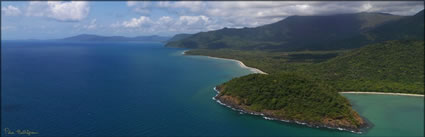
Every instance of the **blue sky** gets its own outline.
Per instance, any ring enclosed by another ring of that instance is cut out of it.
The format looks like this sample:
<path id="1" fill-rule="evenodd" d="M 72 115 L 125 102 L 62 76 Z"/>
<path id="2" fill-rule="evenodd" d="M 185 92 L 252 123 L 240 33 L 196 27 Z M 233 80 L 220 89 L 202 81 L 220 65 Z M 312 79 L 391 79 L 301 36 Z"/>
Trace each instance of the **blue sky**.
<path id="1" fill-rule="evenodd" d="M 170 36 L 180 33 L 195 33 L 203 31 L 208 31 L 220 29 L 224 27 L 232 28 L 253 27 L 272 23 L 293 15 L 324 15 L 344 13 L 371 12 L 380 12 L 407 16 L 412 15 L 424 9 L 424 5 L 423 1 L 410 2 L 383 1 L 377 2 L 330 2 L 320 1 L 316 2 L 294 1 L 243 2 L 239 1 L 225 2 L 227 1 L 211 2 L 193 1 L 173 2 L 163 1 L 159 2 L 141 1 L 97 2 L 73 1 L 56 1 L 44 2 L 29 1 L 25 2 L 1 2 L 1 25 L 2 39 L 50 39 L 61 38 L 81 34 L 94 34 L 110 36 L 136 36 L 155 35 Z"/>

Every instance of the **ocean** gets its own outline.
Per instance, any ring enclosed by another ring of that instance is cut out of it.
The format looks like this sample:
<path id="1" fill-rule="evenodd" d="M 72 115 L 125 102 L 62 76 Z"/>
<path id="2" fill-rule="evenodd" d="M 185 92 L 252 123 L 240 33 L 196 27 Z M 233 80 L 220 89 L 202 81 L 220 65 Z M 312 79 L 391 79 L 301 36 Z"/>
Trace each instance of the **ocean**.
<path id="1" fill-rule="evenodd" d="M 312 128 L 295 124 L 266 120 L 262 117 L 239 113 L 219 104 L 212 99 L 216 93 L 213 88 L 217 85 L 233 78 L 253 73 L 248 68 L 241 68 L 237 62 L 210 58 L 201 56 L 186 56 L 181 53 L 187 49 L 166 48 L 160 43 L 124 42 L 72 42 L 50 41 L 1 41 L 1 48 L 1 109 L 1 135 L 6 136 L 5 128 L 11 131 L 24 130 L 36 132 L 33 136 L 424 136 L 424 97 L 381 95 L 366 95 L 344 94 L 351 102 L 354 108 L 364 117 L 373 123 L 373 127 L 363 134 L 358 134 L 342 131 L 320 128 Z"/>

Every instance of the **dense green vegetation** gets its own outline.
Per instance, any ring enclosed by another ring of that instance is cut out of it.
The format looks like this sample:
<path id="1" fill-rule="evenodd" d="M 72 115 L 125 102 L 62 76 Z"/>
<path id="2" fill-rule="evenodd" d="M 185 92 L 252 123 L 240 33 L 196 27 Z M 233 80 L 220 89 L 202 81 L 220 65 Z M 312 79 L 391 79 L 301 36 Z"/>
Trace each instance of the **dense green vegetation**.
<path id="1" fill-rule="evenodd" d="M 194 55 L 203 55 L 235 59 L 240 60 L 249 66 L 258 68 L 270 74 L 277 73 L 282 71 L 304 73 L 329 83 L 340 91 L 370 91 L 411 93 L 424 94 L 424 37 L 424 10 L 413 16 L 400 17 L 388 14 L 374 13 L 345 14 L 325 16 L 292 16 L 275 23 L 255 28 L 233 29 L 224 29 L 215 31 L 198 33 L 181 40 L 168 43 L 168 46 L 196 48 L 186 53 Z"/>
<path id="2" fill-rule="evenodd" d="M 312 78 L 298 74 L 292 73 L 280 73 L 273 75 L 252 74 L 238 78 L 233 79 L 219 86 L 220 92 L 219 96 L 231 96 L 240 100 L 238 105 L 247 106 L 247 109 L 259 112 L 266 110 L 278 110 L 272 112 L 276 117 L 280 117 L 284 119 L 302 121 L 307 121 L 310 123 L 320 123 L 325 124 L 330 121 L 328 119 L 335 120 L 346 121 L 346 123 L 340 121 L 338 126 L 344 126 L 353 125 L 357 128 L 364 123 L 359 118 L 357 113 L 351 109 L 351 106 L 348 100 L 338 94 L 337 90 L 322 82 L 318 81 L 313 81 Z"/>
<path id="3" fill-rule="evenodd" d="M 349 51 L 350 50 L 330 51 L 317 51 L 283 52 L 274 52 L 260 51 L 242 50 L 220 49 L 216 50 L 200 49 L 195 49 L 186 52 L 186 54 L 193 55 L 201 55 L 218 57 L 236 59 L 242 61 L 245 65 L 253 67 L 258 68 L 268 73 L 274 73 L 282 71 L 293 71 L 297 69 L 313 63 L 317 63 L 325 61 L 336 56 L 341 55 Z"/>
<path id="4" fill-rule="evenodd" d="M 409 93 L 424 94 L 424 41 L 409 41 L 403 40 L 401 41 L 391 41 L 368 45 L 359 49 L 348 51 L 315 51 L 293 52 L 274 52 L 258 51 L 220 50 L 213 50 L 197 49 L 186 52 L 187 54 L 198 55 L 203 55 L 236 59 L 243 61 L 247 66 L 258 68 L 272 75 L 283 71 L 288 72 L 295 72 L 313 76 L 313 78 L 322 80 L 333 86 L 339 91 L 365 91 L 394 92 Z"/>
<path id="5" fill-rule="evenodd" d="M 342 91 L 368 91 L 399 92 L 424 94 L 424 41 L 388 41 L 380 43 L 368 45 L 359 49 L 352 51 L 322 63 L 314 64 L 298 70 L 315 76 L 327 82 Z"/>
<path id="6" fill-rule="evenodd" d="M 382 41 L 400 39 L 413 39 L 424 40 L 424 10 L 422 10 L 422 11 L 411 17 L 400 19 L 400 20 L 385 24 L 370 31 L 369 34 L 370 38 L 375 40 L 376 41 Z"/>
<path id="7" fill-rule="evenodd" d="M 334 50 L 356 48 L 360 47 L 369 42 L 373 41 L 368 33 L 369 31 L 382 25 L 402 19 L 407 17 L 378 13 L 358 13 L 354 14 L 344 14 L 325 16 L 291 16 L 275 23 L 254 28 L 249 28 L 235 29 L 225 28 L 220 30 L 198 33 L 184 39 L 177 41 L 170 42 L 165 46 L 174 47 L 213 49 L 224 49 L 253 50 L 282 51 L 307 50 Z M 382 35 L 387 33 L 378 33 Z M 406 35 L 411 35 L 410 33 L 406 33 Z"/>

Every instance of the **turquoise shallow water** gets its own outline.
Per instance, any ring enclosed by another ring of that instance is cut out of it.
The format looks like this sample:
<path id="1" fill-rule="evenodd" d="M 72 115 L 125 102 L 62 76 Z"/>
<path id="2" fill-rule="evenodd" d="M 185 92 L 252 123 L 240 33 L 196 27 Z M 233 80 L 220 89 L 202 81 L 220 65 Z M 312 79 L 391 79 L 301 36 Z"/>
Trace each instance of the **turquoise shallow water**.
<path id="1" fill-rule="evenodd" d="M 215 102 L 212 98 L 215 94 L 213 87 L 232 78 L 249 74 L 249 70 L 241 68 L 236 62 L 214 59 L 198 56 L 181 56 L 183 49 L 164 48 L 162 44 L 154 43 L 104 43 L 100 42 L 92 43 L 66 42 L 2 41 L 2 123 L 2 128 L 29 130 L 39 132 L 38 136 L 179 136 L 400 136 L 404 135 L 415 136 L 423 135 L 424 98 L 418 97 L 378 95 L 360 95 L 344 94 L 353 104 L 355 109 L 363 116 L 373 122 L 374 126 L 367 133 L 357 134 L 341 131 L 311 128 L 294 124 L 266 120 L 261 117 L 238 113 Z"/>
<path id="2" fill-rule="evenodd" d="M 378 95 L 360 94 L 356 95 L 352 94 L 342 94 L 350 100 L 353 105 L 354 109 L 361 115 L 365 117 L 375 125 L 364 135 L 373 136 L 424 136 L 424 98 L 422 97 L 397 96 L 391 95 Z"/>

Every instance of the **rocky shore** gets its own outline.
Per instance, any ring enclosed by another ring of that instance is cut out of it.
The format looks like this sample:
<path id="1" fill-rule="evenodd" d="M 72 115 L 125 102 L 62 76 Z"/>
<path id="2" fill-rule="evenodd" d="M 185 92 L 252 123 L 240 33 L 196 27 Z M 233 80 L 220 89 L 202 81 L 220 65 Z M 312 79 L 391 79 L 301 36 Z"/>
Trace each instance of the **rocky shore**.
<path id="1" fill-rule="evenodd" d="M 283 117 L 285 116 L 280 116 L 276 115 L 277 110 L 266 110 L 264 109 L 259 112 L 257 111 L 250 110 L 247 106 L 240 103 L 239 99 L 236 98 L 231 96 L 225 95 L 221 95 L 219 89 L 215 87 L 214 88 L 214 89 L 217 93 L 217 95 L 212 99 L 215 100 L 220 104 L 230 108 L 236 111 L 240 111 L 242 113 L 246 113 L 254 115 L 259 115 L 268 120 L 276 120 L 290 123 L 294 123 L 309 126 L 307 127 L 321 128 L 338 129 L 336 130 L 348 131 L 353 133 L 357 133 L 359 134 L 365 132 L 365 128 L 366 129 L 372 125 L 370 124 L 356 113 L 356 120 L 360 121 L 361 122 L 359 128 L 355 125 L 349 124 L 351 123 L 346 120 L 342 119 L 335 119 L 323 118 L 321 122 L 315 122 L 303 121 L 295 119 L 290 119 Z"/>

